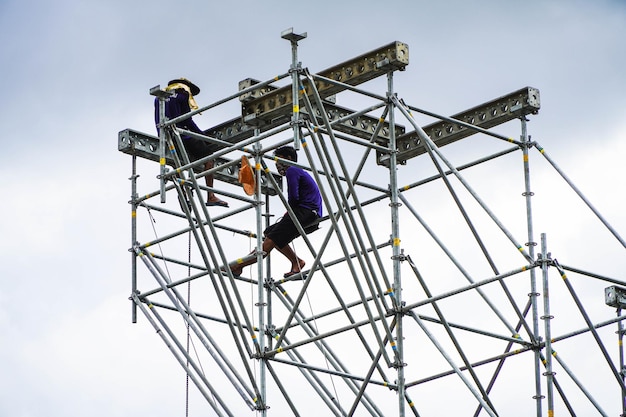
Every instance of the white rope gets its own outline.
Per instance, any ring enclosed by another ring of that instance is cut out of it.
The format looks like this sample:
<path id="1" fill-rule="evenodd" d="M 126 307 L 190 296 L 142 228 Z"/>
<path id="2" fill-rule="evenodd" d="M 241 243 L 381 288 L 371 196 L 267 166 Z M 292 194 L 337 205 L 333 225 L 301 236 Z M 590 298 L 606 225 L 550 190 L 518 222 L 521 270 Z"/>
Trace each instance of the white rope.
<path id="1" fill-rule="evenodd" d="M 314 327 L 316 334 L 319 334 L 319 330 L 317 324 L 316 317 L 313 310 L 312 305 L 308 292 L 305 293 L 306 298 L 309 308 L 311 316 L 313 320 Z M 329 377 L 331 382 L 337 403 L 339 403 L 339 398 L 336 386 L 334 380 L 333 375 L 329 373 Z M 327 369 L 330 371 L 330 367 L 326 350 L 320 342 Z M 292 249 L 295 255 L 296 255 L 296 259 L 299 259 L 297 255 L 296 249 L 294 241 L 290 244 L 292 245 Z M 302 270 L 298 261 L 298 273 L 301 274 Z"/>

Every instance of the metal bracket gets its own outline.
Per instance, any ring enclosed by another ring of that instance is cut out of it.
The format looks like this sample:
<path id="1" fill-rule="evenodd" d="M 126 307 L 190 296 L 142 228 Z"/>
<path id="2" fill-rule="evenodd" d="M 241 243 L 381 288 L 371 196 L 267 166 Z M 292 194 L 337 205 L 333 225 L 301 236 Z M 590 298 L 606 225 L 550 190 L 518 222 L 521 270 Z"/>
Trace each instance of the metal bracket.
<path id="1" fill-rule="evenodd" d="M 168 98 L 174 95 L 174 93 L 175 92 L 162 90 L 159 85 L 152 87 L 149 91 L 150 95 L 163 99 Z"/>
<path id="2" fill-rule="evenodd" d="M 529 114 L 537 114 L 540 108 L 540 98 L 538 89 L 531 87 L 526 87 L 517 91 L 482 104 L 449 117 L 481 128 L 486 129 Z M 477 133 L 477 131 L 462 125 L 446 120 L 441 120 L 423 127 L 424 131 L 433 141 L 439 147 L 449 144 Z M 397 146 L 400 152 L 398 156 L 398 162 L 403 164 L 407 160 L 427 152 L 415 130 L 397 138 Z M 379 165 L 388 165 L 388 159 L 378 152 L 377 159 Z"/>
<path id="3" fill-rule="evenodd" d="M 605 303 L 609 306 L 617 308 L 626 308 L 626 289 L 618 286 L 612 286 L 605 288 Z"/>
<path id="4" fill-rule="evenodd" d="M 126 129 L 118 133 L 118 150 L 124 153 L 137 156 L 157 162 L 160 160 L 159 147 L 159 138 L 145 133 L 129 129 Z M 216 166 L 224 165 L 224 168 L 215 173 L 215 179 L 235 185 L 240 185 L 238 178 L 239 174 L 239 164 L 232 165 L 232 160 L 224 158 L 217 158 L 215 162 Z M 276 195 L 278 191 L 273 188 L 272 182 L 267 180 L 266 176 L 261 176 L 261 192 L 265 194 Z M 277 173 L 270 173 L 274 178 L 278 186 L 282 191 L 282 177 Z M 175 165 L 172 157 L 166 154 L 166 164 L 173 167 Z"/>
<path id="5" fill-rule="evenodd" d="M 394 42 L 390 44 L 337 65 L 322 71 L 315 75 L 317 79 L 315 82 L 317 91 L 322 99 L 336 94 L 347 89 L 342 85 L 323 80 L 335 81 L 352 86 L 357 85 L 386 74 L 385 70 L 397 70 L 404 69 L 408 64 L 408 45 L 401 42 Z M 268 121 L 292 113 L 292 85 L 285 86 L 268 92 L 255 100 L 248 100 L 242 103 L 242 116 L 245 117 L 250 114 L 255 114 L 260 118 Z M 386 60 L 384 67 L 376 63 Z"/>
<path id="6" fill-rule="evenodd" d="M 297 42 L 307 37 L 307 33 L 305 32 L 301 34 L 297 34 L 293 32 L 293 27 L 292 27 L 288 29 L 287 29 L 282 32 L 281 33 L 281 38 L 288 40 L 291 42 Z"/>

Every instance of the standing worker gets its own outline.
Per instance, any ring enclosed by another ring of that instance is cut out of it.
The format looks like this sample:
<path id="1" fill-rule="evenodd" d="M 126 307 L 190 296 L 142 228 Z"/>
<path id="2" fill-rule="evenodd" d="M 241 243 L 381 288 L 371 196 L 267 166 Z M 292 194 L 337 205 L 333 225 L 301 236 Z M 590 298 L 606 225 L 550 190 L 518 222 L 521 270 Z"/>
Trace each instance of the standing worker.
<path id="1" fill-rule="evenodd" d="M 200 93 L 200 88 L 190 81 L 185 78 L 170 80 L 165 90 L 173 93 L 173 95 L 165 100 L 165 115 L 169 121 L 199 108 L 196 103 L 194 97 Z M 184 135 L 181 135 L 182 142 L 191 162 L 211 155 L 218 149 L 218 145 L 196 138 Z M 205 134 L 190 117 L 175 124 L 177 127 L 200 134 Z M 209 190 L 206 203 L 207 206 L 213 206 L 228 207 L 228 203 L 220 199 L 211 191 Z M 155 98 L 155 121 L 158 132 L 160 123 L 159 116 L 159 99 Z M 205 180 L 207 187 L 212 188 L 214 179 L 213 173 L 205 176 Z M 204 170 L 208 170 L 214 167 L 214 161 L 210 160 L 205 163 Z"/>
<path id="2" fill-rule="evenodd" d="M 311 176 L 304 169 L 291 165 L 286 165 L 277 160 L 276 165 L 278 173 L 286 178 L 287 183 L 288 203 L 299 222 L 307 233 L 317 229 L 317 223 L 322 214 L 322 200 L 319 188 Z M 286 213 L 279 221 L 265 229 L 262 250 L 266 257 L 275 246 L 291 263 L 291 270 L 284 274 L 285 278 L 300 273 L 306 262 L 298 257 L 289 245 L 300 234 L 290 215 Z M 297 151 L 289 145 L 276 149 L 274 156 L 297 163 Z M 239 261 L 230 265 L 231 271 L 235 277 L 240 276 L 244 267 L 255 263 L 258 260 L 254 257 L 243 261 Z"/>

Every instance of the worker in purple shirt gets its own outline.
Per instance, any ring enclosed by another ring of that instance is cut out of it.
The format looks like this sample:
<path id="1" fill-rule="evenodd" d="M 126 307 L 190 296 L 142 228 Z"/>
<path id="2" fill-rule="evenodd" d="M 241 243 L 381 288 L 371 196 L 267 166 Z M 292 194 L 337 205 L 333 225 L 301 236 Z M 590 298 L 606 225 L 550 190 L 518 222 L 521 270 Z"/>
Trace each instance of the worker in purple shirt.
<path id="1" fill-rule="evenodd" d="M 322 199 L 318 186 L 309 174 L 301 168 L 293 165 L 286 165 L 277 160 L 276 165 L 279 174 L 286 178 L 288 194 L 288 203 L 299 222 L 307 234 L 317 229 L 318 220 L 322 215 Z M 291 263 L 291 270 L 284 274 L 285 278 L 301 272 L 306 262 L 298 257 L 289 245 L 300 234 L 290 215 L 286 213 L 279 221 L 265 229 L 262 250 L 265 256 L 270 253 L 273 248 L 277 248 Z M 276 149 L 274 155 L 282 159 L 297 162 L 297 151 L 289 145 Z M 234 263 L 230 265 L 233 275 L 237 277 L 241 275 L 243 268 L 256 262 L 256 257 L 243 261 Z"/>
<path id="2" fill-rule="evenodd" d="M 190 112 L 199 108 L 193 97 L 200 93 L 200 88 L 190 81 L 184 78 L 179 78 L 169 82 L 165 90 L 173 92 L 172 96 L 166 99 L 165 104 L 165 116 L 170 120 Z M 189 157 L 191 162 L 213 154 L 218 149 L 218 145 L 196 138 L 185 135 L 181 135 L 182 142 Z M 196 124 L 191 117 L 176 123 L 176 127 L 200 134 L 205 134 Z M 211 191 L 208 191 L 206 206 L 215 206 L 228 207 L 228 203 L 220 199 Z M 155 123 L 158 131 L 159 121 L 159 103 L 158 98 L 155 101 Z M 207 187 L 213 188 L 213 174 L 204 176 Z M 208 170 L 214 167 L 214 161 L 210 160 L 204 164 L 204 170 Z"/>

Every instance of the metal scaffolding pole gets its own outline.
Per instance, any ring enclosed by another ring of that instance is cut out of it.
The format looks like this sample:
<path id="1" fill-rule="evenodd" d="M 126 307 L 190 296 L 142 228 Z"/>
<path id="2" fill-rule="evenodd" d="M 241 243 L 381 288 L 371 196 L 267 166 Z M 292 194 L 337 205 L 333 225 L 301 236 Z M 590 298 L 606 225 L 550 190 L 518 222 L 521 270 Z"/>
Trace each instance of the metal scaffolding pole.
<path id="1" fill-rule="evenodd" d="M 625 249 L 626 247 L 626 242 L 620 235 L 591 203 L 560 168 L 556 163 L 547 153 L 544 148 L 535 143 L 535 146 L 541 154 L 559 174 L 571 188 L 588 207 Z"/>
<path id="2" fill-rule="evenodd" d="M 137 177 L 138 179 L 137 170 L 137 155 L 132 155 L 132 171 L 130 179 L 131 183 L 131 247 L 137 243 Z M 131 294 L 133 295 L 137 293 L 137 254 L 133 251 L 129 251 L 131 256 Z M 132 323 L 137 323 L 137 305 L 133 302 L 131 305 L 131 319 Z"/>
<path id="3" fill-rule="evenodd" d="M 540 350 L 538 346 L 540 339 L 539 328 L 538 298 L 540 294 L 537 292 L 536 273 L 534 268 L 529 271 L 530 281 L 530 291 L 529 295 L 531 303 L 532 332 L 530 334 L 531 339 L 536 346 L 534 353 L 535 388 L 536 416 L 542 417 L 542 400 L 544 397 L 542 393 L 541 378 L 541 365 Z M 525 198 L 527 235 L 527 246 L 531 260 L 535 258 L 535 249 L 536 243 L 534 239 L 532 204 L 531 198 L 534 194 L 531 190 L 531 183 L 529 157 L 530 138 L 527 131 L 527 120 L 525 116 L 520 117 L 521 127 L 521 135 L 520 139 L 522 144 L 523 159 L 524 181 L 525 186 L 523 194 Z"/>
<path id="4" fill-rule="evenodd" d="M 144 305 L 136 294 L 134 294 L 133 299 L 135 303 L 141 310 L 158 335 L 159 335 L 174 356 L 196 385 L 198 389 L 209 404 L 217 414 L 217 415 L 221 417 L 225 415 L 220 409 L 213 398 L 213 391 L 210 387 L 211 395 L 206 391 L 198 378 L 198 376 L 189 369 L 186 362 L 170 341 L 154 319 L 151 316 Z M 232 414 L 226 410 L 225 410 L 228 416 L 232 416 Z M 192 361 L 190 357 L 186 359 Z"/>
<path id="5" fill-rule="evenodd" d="M 617 322 L 617 337 L 619 349 L 619 363 L 620 375 L 622 375 L 622 381 L 626 381 L 626 369 L 624 363 L 624 324 L 621 320 Z M 622 416 L 626 416 L 626 390 L 622 388 Z M 622 312 L 622 308 L 618 306 L 617 311 L 617 317 L 621 316 Z"/>
<path id="6" fill-rule="evenodd" d="M 393 81 L 393 71 L 387 72 L 387 94 L 390 109 L 388 113 L 391 130 L 389 145 L 391 151 L 389 163 L 389 187 L 390 191 L 391 223 L 392 256 L 393 264 L 393 291 L 396 309 L 395 314 L 396 329 L 395 342 L 390 340 L 391 347 L 396 351 L 396 360 L 394 363 L 397 373 L 398 397 L 399 417 L 405 417 L 405 407 L 406 401 L 405 397 L 404 352 L 403 317 L 405 313 L 401 307 L 403 305 L 402 296 L 401 263 L 404 259 L 400 243 L 399 203 L 398 192 L 396 148 L 395 123 L 395 109 L 391 98 L 395 96 Z"/>
<path id="7" fill-rule="evenodd" d="M 291 46 L 290 71 L 263 82 L 248 78 L 240 82 L 238 92 L 175 119 L 165 120 L 164 104 L 168 93 L 155 86 L 150 92 L 157 100 L 161 121 L 158 137 L 127 129 L 118 134 L 118 150 L 132 156 L 131 191 L 131 320 L 137 323 L 137 309 L 141 311 L 218 416 L 246 415 L 247 409 L 263 417 L 284 415 L 384 416 L 431 415 L 433 411 L 495 415 L 509 411 L 509 405 L 498 400 L 498 383 L 510 377 L 509 365 L 519 381 L 514 356 L 534 361 L 533 372 L 524 367 L 525 377 L 534 383 L 533 401 L 525 402 L 542 417 L 542 363 L 545 367 L 548 416 L 564 406 L 572 416 L 578 412 L 563 381 L 557 381 L 553 367 L 559 366 L 601 415 L 609 415 L 587 389 L 552 348 L 589 332 L 620 386 L 622 412 L 626 417 L 626 394 L 621 305 L 615 318 L 593 321 L 586 311 L 586 294 L 580 297 L 566 278 L 563 269 L 624 287 L 625 281 L 557 264 L 548 252 L 543 233 L 541 254 L 536 261 L 529 150 L 534 145 L 625 248 L 624 241 L 527 133 L 527 116 L 539 111 L 539 91 L 529 86 L 448 117 L 409 105 L 396 96 L 396 75 L 408 66 L 408 45 L 396 41 L 312 75 L 298 60 L 298 42 L 308 36 L 289 29 L 280 34 Z M 310 237 L 298 220 L 294 221 L 305 247 L 308 269 L 288 277 L 272 278 L 272 258 L 263 253 L 263 230 L 271 224 L 270 196 L 279 196 L 279 209 L 296 219 L 279 175 L 268 170 L 267 159 L 307 170 L 319 187 L 326 215 L 318 222 L 321 231 Z M 523 153 L 526 243 L 521 243 L 469 183 L 465 171 L 519 150 Z M 556 266 L 588 327 L 562 335 L 552 325 L 548 270 Z M 470 234 L 470 242 L 451 242 L 439 229 L 438 219 L 429 217 L 437 198 L 415 200 L 412 195 L 439 179 L 444 189 L 430 188 L 446 198 L 445 206 Z M 176 123 L 204 112 L 209 112 L 232 100 L 240 101 L 241 115 L 222 122 L 200 134 L 177 128 Z M 474 135 L 488 138 L 489 155 L 454 165 L 443 147 Z M 233 276 L 226 253 L 248 237 L 249 258 L 257 261 L 251 277 Z M 237 185 L 241 153 L 254 159 L 255 188 L 253 197 L 228 188 Z M 137 157 L 158 162 L 157 186 L 140 196 Z M 181 134 L 218 145 L 217 153 L 192 162 L 184 149 Z M 620 370 L 613 366 L 598 329 L 618 322 Z M 454 402 L 434 404 L 427 391 L 435 381 L 450 377 L 455 382 L 445 385 L 445 398 L 465 398 L 471 405 L 460 410 Z M 186 324 L 187 333 L 202 342 L 194 359 L 180 341 L 179 325 L 169 326 L 172 316 Z M 234 208 L 207 209 L 200 196 L 209 190 L 232 199 Z M 290 143 L 305 156 L 300 163 L 273 158 L 270 151 Z M 521 120 L 521 140 L 493 131 L 493 127 L 515 119 Z M 146 210 L 150 224 L 158 217 L 168 219 L 154 236 L 145 233 L 137 215 Z M 544 337 L 540 336 L 536 268 L 542 270 Z M 199 296 L 191 307 L 177 287 L 192 281 Z M 425 154 L 422 160 L 432 172 L 398 168 Z M 382 94 L 360 86 L 378 77 L 386 77 Z M 365 104 L 354 111 L 338 103 L 346 94 Z M 401 270 L 407 260 L 417 279 L 405 280 Z M 218 184 L 210 188 L 198 183 L 206 175 L 215 175 Z M 420 127 L 411 111 L 437 120 Z M 459 254 L 458 243 L 476 246 L 477 257 L 470 251 Z M 434 357 L 414 357 L 416 345 Z M 467 300 L 478 303 L 476 311 L 461 306 Z M 182 237 L 187 237 L 188 257 L 182 255 Z M 202 356 L 210 358 L 211 371 L 203 369 Z M 526 295 L 524 278 L 530 275 L 530 294 Z M 201 167 L 209 160 L 216 166 L 204 172 Z M 497 241 L 482 225 L 496 229 Z M 477 339 L 487 347 L 476 352 Z M 399 185 L 399 178 L 408 178 L 408 185 Z M 468 191 L 470 204 L 465 203 L 463 191 Z M 191 261 L 192 250 L 201 260 Z M 228 389 L 239 395 L 222 395 Z M 148 273 L 139 269 L 141 259 Z M 159 254 L 148 252 L 157 245 Z M 472 202 L 479 205 L 477 217 Z"/>
<path id="8" fill-rule="evenodd" d="M 260 399 L 259 403 L 261 406 L 260 412 L 262 417 L 267 416 L 267 390 L 266 371 L 267 365 L 266 360 L 262 355 L 266 348 L 266 338 L 264 334 L 266 327 L 266 308 L 267 304 L 265 299 L 264 274 L 263 251 L 262 252 L 263 238 L 262 234 L 263 226 L 263 216 L 261 202 L 261 196 L 260 156 L 261 146 L 258 142 L 253 145 L 255 153 L 254 157 L 255 165 L 254 173 L 255 183 L 254 197 L 255 201 L 256 237 L 257 269 L 257 286 L 258 328 L 258 334 L 257 338 L 259 346 L 259 383 Z M 258 127 L 255 131 L 255 137 L 261 133 Z M 242 163 L 247 163 L 242 160 Z"/>
<path id="9" fill-rule="evenodd" d="M 298 59 L 298 41 L 306 38 L 307 34 L 295 34 L 292 27 L 281 34 L 282 38 L 291 41 L 292 61 L 290 71 L 292 78 L 292 115 L 291 122 L 293 129 L 293 139 L 295 149 L 300 149 L 300 122 L 299 89 L 300 85 L 299 78 L 301 69 L 301 65 Z"/>
<path id="10" fill-rule="evenodd" d="M 543 299 L 544 313 L 541 317 L 544 321 L 545 351 L 545 368 L 547 398 L 548 414 L 550 416 L 554 415 L 554 406 L 553 389 L 554 373 L 552 369 L 552 353 L 551 321 L 553 317 L 550 313 L 549 286 L 548 271 L 550 255 L 547 251 L 547 245 L 546 236 L 543 232 L 541 235 L 541 257 L 538 262 L 541 264 L 543 287 Z"/>
<path id="11" fill-rule="evenodd" d="M 329 179 L 334 179 L 334 183 L 329 181 L 336 204 L 344 208 L 349 207 L 348 195 L 355 201 L 356 211 L 361 221 L 360 227 L 351 210 L 338 210 L 339 218 L 343 221 L 348 237 L 347 241 L 342 239 L 342 244 L 346 259 L 351 268 L 351 273 L 362 300 L 366 297 L 361 285 L 357 279 L 357 272 L 352 266 L 347 250 L 347 242 L 351 243 L 355 249 L 356 258 L 371 295 L 378 314 L 382 316 L 384 311 L 382 303 L 384 299 L 381 287 L 374 282 L 374 278 L 377 274 L 368 256 L 368 248 L 360 234 L 360 229 L 363 229 L 370 241 L 370 245 L 374 246 L 373 239 L 369 230 L 367 220 L 360 208 L 360 204 L 344 160 L 341 156 L 337 143 L 332 131 L 329 127 L 330 123 L 324 114 L 322 118 L 329 132 L 329 141 L 332 146 L 332 151 L 326 146 L 326 142 L 319 136 L 313 135 L 313 142 L 318 152 L 326 156 L 321 161 L 324 171 L 330 174 Z M 332 154 L 336 155 L 338 163 L 344 176 L 340 176 L 332 161 Z M 313 94 L 318 106 L 322 105 L 320 97 L 317 91 L 313 86 Z M 378 329 L 373 327 L 374 332 L 381 348 L 383 344 Z M 382 325 L 388 337 L 392 336 L 388 327 L 383 321 Z M 345 182 L 348 192 L 343 192 L 340 179 Z M 369 307 L 364 303 L 368 316 L 372 317 Z M 339 229 L 335 223 L 333 230 L 339 235 Z M 381 274 L 387 282 L 383 268 Z M 377 264 L 382 267 L 380 259 Z M 319 180 L 319 175 L 315 178 Z M 378 293 L 378 297 L 373 296 Z"/>

